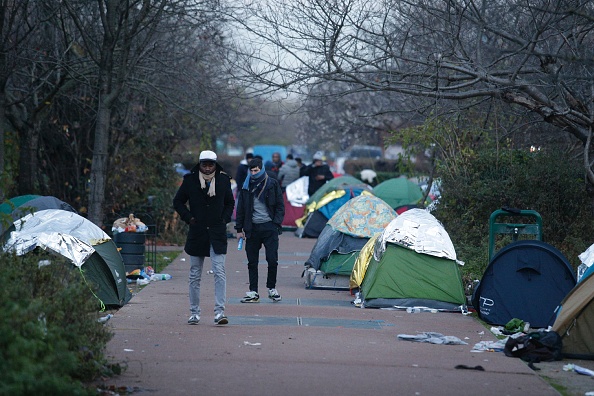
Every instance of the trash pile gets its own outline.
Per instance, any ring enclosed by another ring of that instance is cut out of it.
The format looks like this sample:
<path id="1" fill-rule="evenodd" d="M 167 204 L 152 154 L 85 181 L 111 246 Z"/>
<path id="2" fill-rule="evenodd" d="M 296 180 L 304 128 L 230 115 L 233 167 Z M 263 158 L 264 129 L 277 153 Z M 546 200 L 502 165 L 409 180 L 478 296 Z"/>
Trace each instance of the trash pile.
<path id="1" fill-rule="evenodd" d="M 151 281 L 168 280 L 173 277 L 169 274 L 164 274 L 155 273 L 154 269 L 150 266 L 148 266 L 143 269 L 136 269 L 126 274 L 128 279 L 128 283 L 133 283 L 134 277 L 137 285 L 145 285 L 151 282 Z"/>
<path id="2" fill-rule="evenodd" d="M 147 232 L 148 228 L 140 219 L 135 217 L 134 214 L 130 214 L 127 218 L 120 218 L 114 221 L 112 228 L 112 233 L 133 232 Z"/>
<path id="3" fill-rule="evenodd" d="M 472 352 L 503 352 L 506 356 L 519 358 L 528 363 L 529 367 L 536 371 L 540 369 L 535 367 L 533 363 L 558 360 L 562 360 L 561 350 L 562 344 L 561 338 L 559 334 L 549 329 L 531 329 L 529 323 L 517 318 L 513 318 L 504 327 L 492 327 L 491 332 L 496 335 L 501 336 L 508 336 L 504 339 L 500 339 L 496 341 L 482 341 L 474 345 Z"/>

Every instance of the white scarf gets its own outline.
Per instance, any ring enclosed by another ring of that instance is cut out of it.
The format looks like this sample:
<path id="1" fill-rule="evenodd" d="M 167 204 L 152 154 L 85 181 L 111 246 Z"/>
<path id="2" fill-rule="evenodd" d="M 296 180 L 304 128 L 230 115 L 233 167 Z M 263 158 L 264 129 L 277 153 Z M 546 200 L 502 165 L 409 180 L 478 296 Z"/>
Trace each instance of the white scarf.
<path id="1" fill-rule="evenodd" d="M 201 188 L 204 189 L 206 188 L 206 182 L 210 182 L 210 186 L 207 195 L 211 197 L 215 196 L 215 177 L 216 171 L 210 175 L 206 175 L 201 172 L 199 172 L 199 177 Z"/>

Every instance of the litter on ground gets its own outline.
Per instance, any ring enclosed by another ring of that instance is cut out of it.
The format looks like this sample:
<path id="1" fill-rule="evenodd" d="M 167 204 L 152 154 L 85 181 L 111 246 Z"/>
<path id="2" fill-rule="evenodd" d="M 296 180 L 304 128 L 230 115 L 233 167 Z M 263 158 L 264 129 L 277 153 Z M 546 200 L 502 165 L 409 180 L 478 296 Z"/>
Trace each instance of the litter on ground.
<path id="1" fill-rule="evenodd" d="M 398 334 L 400 335 L 396 336 L 400 339 L 418 342 L 426 342 L 434 344 L 455 345 L 467 345 L 467 343 L 454 336 L 444 336 L 443 334 L 434 332 L 425 332 L 415 335 Z"/>

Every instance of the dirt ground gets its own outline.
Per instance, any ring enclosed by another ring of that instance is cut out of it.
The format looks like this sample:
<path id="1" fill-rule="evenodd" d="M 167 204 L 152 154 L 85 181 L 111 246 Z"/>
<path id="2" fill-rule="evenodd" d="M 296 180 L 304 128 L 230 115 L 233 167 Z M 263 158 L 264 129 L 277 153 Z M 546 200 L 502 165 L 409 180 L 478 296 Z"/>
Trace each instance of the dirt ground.
<path id="1" fill-rule="evenodd" d="M 575 396 L 594 395 L 594 377 L 579 374 L 575 372 L 568 371 L 564 371 L 563 367 L 569 364 L 573 364 L 587 369 L 594 370 L 594 361 L 587 360 L 564 359 L 560 361 L 538 363 L 534 366 L 541 369 L 537 372 L 543 379 L 554 387 L 561 395 L 568 396 Z"/>

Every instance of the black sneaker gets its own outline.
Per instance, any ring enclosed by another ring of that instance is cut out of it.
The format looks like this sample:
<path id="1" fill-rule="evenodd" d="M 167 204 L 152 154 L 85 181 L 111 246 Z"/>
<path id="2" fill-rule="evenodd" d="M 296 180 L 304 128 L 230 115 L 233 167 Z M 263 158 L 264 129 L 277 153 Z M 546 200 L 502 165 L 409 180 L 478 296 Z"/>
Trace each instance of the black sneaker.
<path id="1" fill-rule="evenodd" d="M 222 313 L 220 313 L 216 315 L 214 319 L 214 323 L 217 325 L 223 325 L 228 324 L 228 318 Z"/>
<path id="2" fill-rule="evenodd" d="M 241 303 L 259 303 L 259 295 L 257 292 L 251 291 L 246 293 L 246 297 L 244 297 L 241 301 Z"/>
<path id="3" fill-rule="evenodd" d="M 196 314 L 194 314 L 190 316 L 188 320 L 188 324 L 193 325 L 194 325 L 198 324 L 200 320 L 200 316 Z"/>

